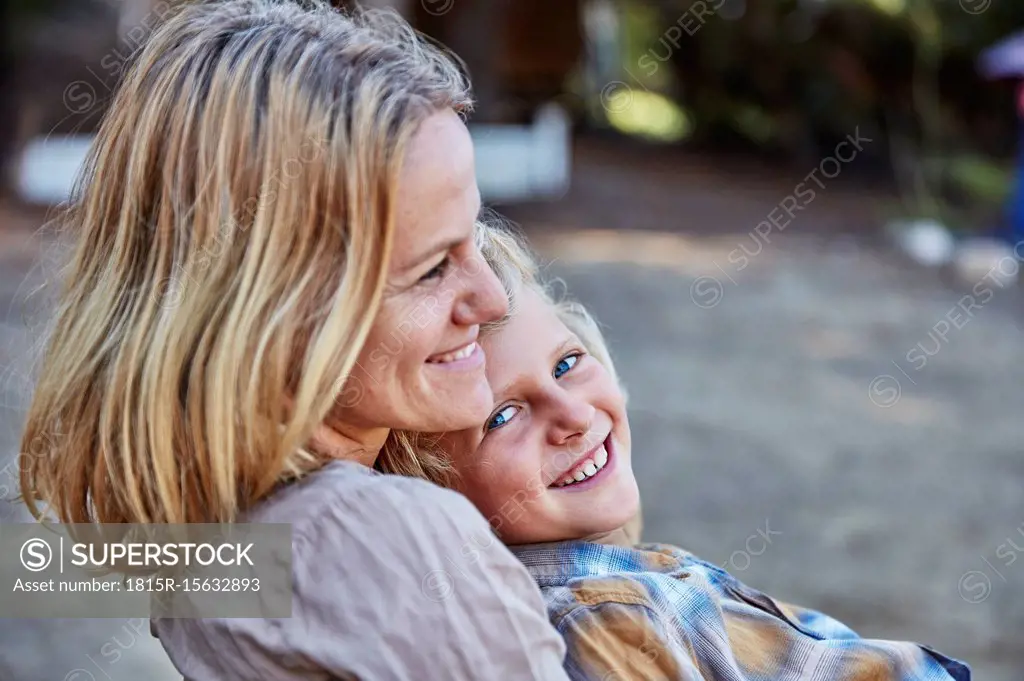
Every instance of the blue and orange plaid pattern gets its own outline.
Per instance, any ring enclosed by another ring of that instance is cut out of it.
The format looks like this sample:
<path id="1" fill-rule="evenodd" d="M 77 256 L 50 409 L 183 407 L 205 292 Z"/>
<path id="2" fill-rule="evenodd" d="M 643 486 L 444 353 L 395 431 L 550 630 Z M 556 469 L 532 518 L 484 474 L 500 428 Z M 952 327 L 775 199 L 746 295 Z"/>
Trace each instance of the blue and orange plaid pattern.
<path id="1" fill-rule="evenodd" d="M 570 678 L 581 681 L 633 681 L 671 679 L 700 681 L 970 681 L 968 666 L 919 644 L 860 638 L 853 630 L 827 615 L 781 602 L 748 587 L 723 570 L 674 546 L 651 544 L 628 548 L 577 541 L 510 547 L 540 585 L 552 623 L 564 638 L 568 649 L 564 666 Z"/>

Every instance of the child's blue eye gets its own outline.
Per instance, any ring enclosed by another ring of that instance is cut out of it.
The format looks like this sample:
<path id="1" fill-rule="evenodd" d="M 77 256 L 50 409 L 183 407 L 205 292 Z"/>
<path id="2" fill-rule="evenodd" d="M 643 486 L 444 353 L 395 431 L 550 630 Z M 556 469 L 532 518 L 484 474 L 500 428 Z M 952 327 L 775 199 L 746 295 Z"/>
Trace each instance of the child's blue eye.
<path id="1" fill-rule="evenodd" d="M 514 417 L 519 408 L 512 405 L 508 405 L 502 409 L 493 416 L 487 424 L 487 430 L 489 431 L 500 427 L 506 424 Z"/>
<path id="2" fill-rule="evenodd" d="M 553 374 L 556 379 L 559 378 L 569 371 L 576 365 L 580 358 L 580 354 L 573 354 L 565 357 L 556 364 Z"/>

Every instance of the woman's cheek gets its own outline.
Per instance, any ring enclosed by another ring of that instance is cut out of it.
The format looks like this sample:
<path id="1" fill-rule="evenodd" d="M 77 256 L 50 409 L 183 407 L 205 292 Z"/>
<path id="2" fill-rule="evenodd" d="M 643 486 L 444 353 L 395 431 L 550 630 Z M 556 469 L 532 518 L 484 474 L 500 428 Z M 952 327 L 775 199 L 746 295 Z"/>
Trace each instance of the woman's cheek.
<path id="1" fill-rule="evenodd" d="M 446 282 L 437 298 L 438 304 L 442 308 L 450 306 L 454 302 L 456 295 L 455 287 L 450 282 Z"/>
<path id="2" fill-rule="evenodd" d="M 377 370 L 382 374 L 391 361 L 391 353 L 382 347 L 378 347 L 371 351 L 369 358 L 369 363 Z"/>

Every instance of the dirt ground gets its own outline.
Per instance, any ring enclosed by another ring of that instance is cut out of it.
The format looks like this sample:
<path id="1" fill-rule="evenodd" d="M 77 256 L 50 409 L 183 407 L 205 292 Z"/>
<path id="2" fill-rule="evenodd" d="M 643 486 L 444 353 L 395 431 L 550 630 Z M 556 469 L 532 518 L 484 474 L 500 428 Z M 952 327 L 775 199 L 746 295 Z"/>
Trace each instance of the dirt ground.
<path id="1" fill-rule="evenodd" d="M 1024 662 L 1024 559 L 1024 455 L 1024 378 L 1020 288 L 998 286 L 994 278 L 954 284 L 945 274 L 911 266 L 884 248 L 875 228 L 879 210 L 871 197 L 840 174 L 783 229 L 754 231 L 806 173 L 722 164 L 596 142 L 577 149 L 573 190 L 559 203 L 509 208 L 575 295 L 587 303 L 605 326 L 629 393 L 635 467 L 645 503 L 645 539 L 677 543 L 731 570 L 747 583 L 787 600 L 828 611 L 868 637 L 914 639 L 966 660 L 983 681 L 1020 681 Z M 98 681 L 175 678 L 154 641 L 134 633 L 129 622 L 0 622 L 0 679 Z M 27 274 L 39 255 L 39 239 L 30 236 L 40 217 L 7 207 L 0 219 L 0 371 L 3 402 L 0 449 L 13 455 L 26 392 L 15 371 L 31 342 L 12 303 L 38 276 Z M 116 661 L 99 650 L 114 640 L 122 653 Z"/>

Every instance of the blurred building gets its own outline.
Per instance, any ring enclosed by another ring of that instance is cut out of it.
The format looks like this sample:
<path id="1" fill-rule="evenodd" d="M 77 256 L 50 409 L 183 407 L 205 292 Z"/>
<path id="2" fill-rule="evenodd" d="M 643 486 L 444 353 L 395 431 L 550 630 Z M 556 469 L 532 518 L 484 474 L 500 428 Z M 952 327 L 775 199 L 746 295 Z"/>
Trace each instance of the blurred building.
<path id="1" fill-rule="evenodd" d="M 531 0 L 367 0 L 362 6 L 395 9 L 426 35 L 448 46 L 459 56 L 472 79 L 477 103 L 472 119 L 478 150 L 482 190 L 491 201 L 561 194 L 568 181 L 569 122 L 565 96 L 566 84 L 581 62 L 583 42 L 579 1 L 548 2 Z M 132 55 L 179 0 L 47 0 L 42 4 L 24 3 L 14 9 L 5 4 L 11 20 L 4 23 L 10 33 L 0 75 L 8 95 L 0 108 L 0 161 L 6 170 L 6 186 L 17 186 L 26 199 L 43 203 L 62 200 L 80 157 Z M 62 138 L 69 134 L 87 137 Z"/>
<path id="2" fill-rule="evenodd" d="M 399 12 L 418 29 L 449 47 L 463 59 L 473 79 L 478 101 L 477 120 L 484 122 L 509 122 L 522 119 L 542 103 L 556 97 L 564 91 L 566 79 L 578 64 L 582 53 L 581 0 L 515 0 L 364 0 L 360 5 L 371 8 L 390 8 Z M 169 0 L 107 0 L 118 5 L 118 34 L 123 42 L 134 43 L 133 35 L 150 24 L 152 17 L 163 14 Z M 338 5 L 353 4 L 335 0 Z"/>

